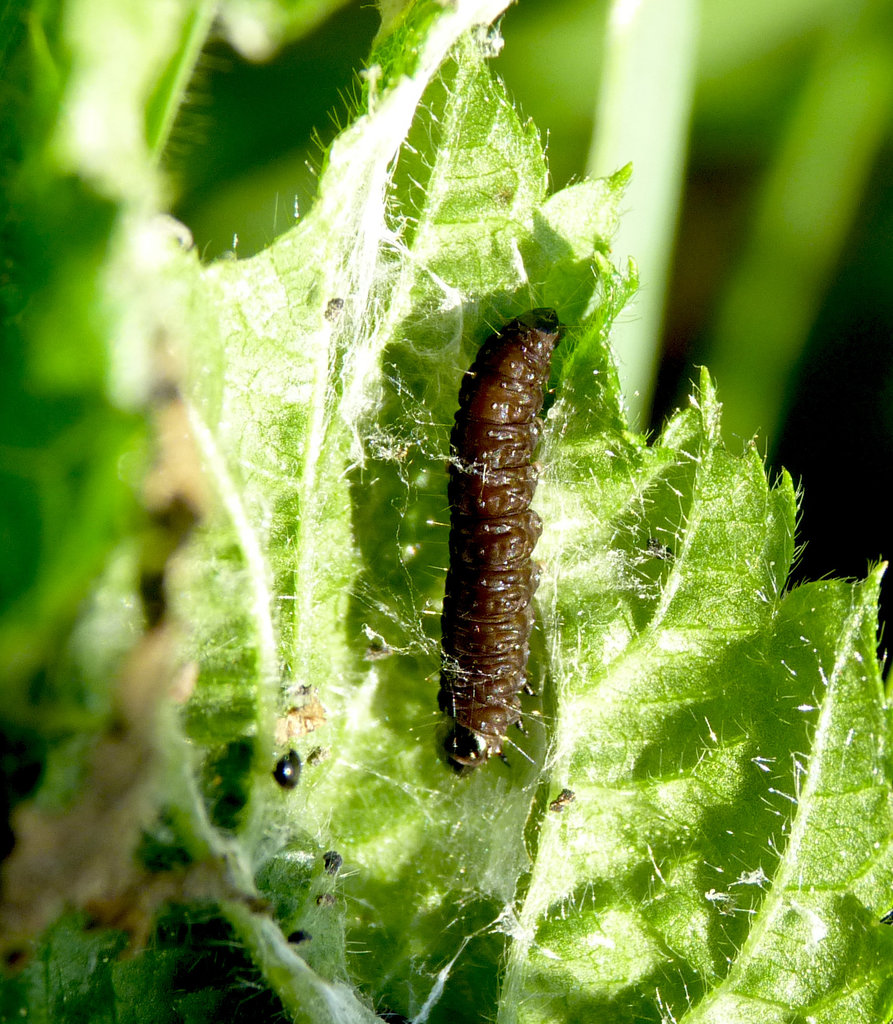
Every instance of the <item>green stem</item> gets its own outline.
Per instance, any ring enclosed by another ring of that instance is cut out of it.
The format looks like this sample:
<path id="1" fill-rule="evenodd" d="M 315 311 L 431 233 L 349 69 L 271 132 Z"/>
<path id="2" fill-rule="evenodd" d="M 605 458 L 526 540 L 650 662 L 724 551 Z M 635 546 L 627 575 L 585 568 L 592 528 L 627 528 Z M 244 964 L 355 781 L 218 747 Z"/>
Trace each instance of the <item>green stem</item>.
<path id="1" fill-rule="evenodd" d="M 633 162 L 633 177 L 626 196 L 626 205 L 613 248 L 619 258 L 634 254 L 642 281 L 632 315 L 615 324 L 611 339 L 618 358 L 621 383 L 633 427 L 647 411 L 653 386 L 667 279 L 683 177 L 694 80 L 695 47 L 698 23 L 698 0 L 613 0 L 608 18 L 602 75 L 596 114 L 596 128 L 588 160 L 588 173 L 594 176 L 607 176 L 629 162 Z"/>

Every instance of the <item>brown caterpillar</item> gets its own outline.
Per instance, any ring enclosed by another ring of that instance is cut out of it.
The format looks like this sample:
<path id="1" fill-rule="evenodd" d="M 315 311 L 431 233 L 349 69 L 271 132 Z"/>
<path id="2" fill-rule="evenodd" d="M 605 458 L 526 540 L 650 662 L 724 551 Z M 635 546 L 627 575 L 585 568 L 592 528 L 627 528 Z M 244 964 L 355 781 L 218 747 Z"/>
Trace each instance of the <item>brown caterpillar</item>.
<path id="1" fill-rule="evenodd" d="M 518 317 L 486 340 L 462 382 L 451 440 L 448 497 L 451 510 L 449 544 L 450 557 L 442 615 L 442 657 L 439 708 L 454 721 L 443 746 L 450 764 L 460 774 L 483 763 L 492 755 L 500 756 L 508 728 L 521 720 L 519 693 L 525 688 L 530 635 L 534 617 L 531 599 L 539 581 L 539 568 L 530 556 L 543 528 L 539 516 L 529 508 L 537 483 L 537 471 L 531 460 L 541 434 L 540 414 L 553 351 L 561 338 L 561 330 L 555 310 L 539 308 Z"/>

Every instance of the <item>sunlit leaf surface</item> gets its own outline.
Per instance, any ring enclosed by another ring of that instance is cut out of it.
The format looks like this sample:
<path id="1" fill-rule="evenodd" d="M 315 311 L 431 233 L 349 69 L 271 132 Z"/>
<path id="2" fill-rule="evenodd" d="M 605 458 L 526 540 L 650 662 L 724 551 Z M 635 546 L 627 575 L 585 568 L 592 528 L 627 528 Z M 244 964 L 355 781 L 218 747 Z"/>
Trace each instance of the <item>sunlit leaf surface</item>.
<path id="1" fill-rule="evenodd" d="M 48 528 L 22 545 L 0 638 L 12 661 L 6 760 L 37 758 L 37 789 L 9 790 L 16 844 L 3 872 L 4 951 L 21 969 L 0 988 L 0 1019 L 172 1020 L 374 1021 L 385 1009 L 420 1021 L 880 1022 L 893 1011 L 893 930 L 880 922 L 893 892 L 888 714 L 875 653 L 878 570 L 862 583 L 828 581 L 785 590 L 794 553 L 795 493 L 788 477 L 769 483 L 758 451 L 723 448 L 720 403 L 705 371 L 689 403 L 650 444 L 627 428 L 608 336 L 635 293 L 635 268 L 611 248 L 630 170 L 550 194 L 542 141 L 488 70 L 499 1 L 392 9 L 392 29 L 373 54 L 356 111 L 326 156 L 314 208 L 258 256 L 203 265 L 179 228 L 147 208 L 159 182 L 148 148 L 122 140 L 121 163 L 104 166 L 96 139 L 64 135 L 76 176 L 53 148 L 32 147 L 47 180 L 17 178 L 25 213 L 13 237 L 49 229 L 41 199 L 59 195 L 92 229 L 62 235 L 58 250 L 29 249 L 3 307 L 23 346 L 9 424 L 36 422 L 60 389 L 72 402 L 25 443 L 5 428 L 2 453 L 11 496 Z M 501 761 L 458 779 L 439 758 L 439 617 L 447 560 L 446 458 L 460 379 L 486 335 L 532 306 L 553 306 L 568 329 L 554 360 L 536 505 L 546 523 L 525 722 Z M 170 61 L 201 13 L 157 31 L 140 89 L 102 101 L 143 113 L 178 76 Z M 173 536 L 171 494 L 193 493 L 194 530 Z M 295 788 L 277 786 L 273 766 L 291 748 L 303 763 Z M 62 318 L 54 281 L 78 297 L 55 350 L 49 328 Z M 57 117 L 78 74 L 59 69 Z M 73 68 L 94 52 L 74 34 Z M 64 651 L 47 673 L 49 637 Z"/>

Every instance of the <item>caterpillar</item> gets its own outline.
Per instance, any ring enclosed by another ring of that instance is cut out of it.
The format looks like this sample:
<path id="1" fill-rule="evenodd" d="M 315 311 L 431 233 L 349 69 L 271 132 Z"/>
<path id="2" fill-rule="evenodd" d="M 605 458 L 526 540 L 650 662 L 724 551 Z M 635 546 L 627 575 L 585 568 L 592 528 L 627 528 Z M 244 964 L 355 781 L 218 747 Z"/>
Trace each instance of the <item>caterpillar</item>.
<path id="1" fill-rule="evenodd" d="M 539 476 L 531 460 L 543 427 L 539 418 L 550 370 L 552 352 L 563 334 L 554 309 L 537 308 L 513 320 L 485 341 L 461 383 L 458 409 L 451 434 L 448 497 L 450 508 L 449 561 L 441 621 L 442 643 L 439 707 L 452 722 L 443 745 L 448 763 L 462 775 L 496 755 L 504 759 L 502 748 L 509 725 L 521 725 L 520 692 L 525 688 L 530 636 L 534 617 L 531 599 L 539 581 L 539 567 L 530 557 L 543 528 L 538 514 L 529 508 Z"/>

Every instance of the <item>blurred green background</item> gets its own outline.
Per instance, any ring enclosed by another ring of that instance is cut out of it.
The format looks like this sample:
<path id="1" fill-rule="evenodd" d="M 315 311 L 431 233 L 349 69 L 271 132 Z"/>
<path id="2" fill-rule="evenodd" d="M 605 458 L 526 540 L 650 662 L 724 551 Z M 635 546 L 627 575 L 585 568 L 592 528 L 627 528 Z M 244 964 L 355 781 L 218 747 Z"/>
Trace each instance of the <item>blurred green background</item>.
<path id="1" fill-rule="evenodd" d="M 641 262 L 642 292 L 614 344 L 629 388 L 631 413 L 640 427 L 656 431 L 672 408 L 687 400 L 695 365 L 708 365 L 719 387 L 727 443 L 735 451 L 754 441 L 775 469 L 785 466 L 803 489 L 798 580 L 826 575 L 863 576 L 869 563 L 893 553 L 882 482 L 893 453 L 893 6 L 892 0 L 751 0 L 643 0 L 637 3 L 594 0 L 518 0 L 501 21 L 505 47 L 494 65 L 517 102 L 546 135 L 554 187 L 634 161 L 627 224 L 614 248 L 617 260 L 633 255 Z M 322 149 L 338 128 L 378 26 L 377 12 L 365 3 L 351 2 L 304 39 L 263 64 L 247 62 L 220 40 L 206 46 L 168 148 L 167 163 L 173 185 L 172 212 L 189 226 L 206 260 L 234 250 L 242 258 L 264 247 L 309 208 Z M 889 582 L 884 594 L 885 618 L 892 595 Z"/>

